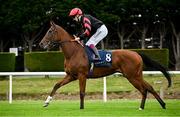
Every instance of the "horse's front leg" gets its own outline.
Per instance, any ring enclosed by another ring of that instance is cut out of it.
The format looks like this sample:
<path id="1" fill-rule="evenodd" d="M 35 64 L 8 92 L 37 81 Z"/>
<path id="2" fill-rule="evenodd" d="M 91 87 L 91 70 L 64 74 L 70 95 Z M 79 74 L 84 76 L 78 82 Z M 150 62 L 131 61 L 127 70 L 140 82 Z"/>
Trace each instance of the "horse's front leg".
<path id="1" fill-rule="evenodd" d="M 79 81 L 80 95 L 80 109 L 84 109 L 84 100 L 85 94 L 86 82 L 86 78 L 84 74 L 80 74 L 78 75 Z"/>
<path id="2" fill-rule="evenodd" d="M 47 98 L 43 106 L 46 107 L 47 107 L 52 99 L 52 97 L 56 94 L 54 93 L 58 90 L 57 89 L 64 85 L 69 83 L 70 82 L 76 80 L 74 78 L 69 75 L 66 75 L 63 80 L 58 81 L 54 86 L 50 94 Z"/>

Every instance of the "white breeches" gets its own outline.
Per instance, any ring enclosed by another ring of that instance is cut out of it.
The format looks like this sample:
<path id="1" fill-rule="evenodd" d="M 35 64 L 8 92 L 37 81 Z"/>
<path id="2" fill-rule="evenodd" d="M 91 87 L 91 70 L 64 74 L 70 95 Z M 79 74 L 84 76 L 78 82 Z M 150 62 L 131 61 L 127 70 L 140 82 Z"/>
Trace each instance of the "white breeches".
<path id="1" fill-rule="evenodd" d="M 98 28 L 95 34 L 91 36 L 89 40 L 87 41 L 86 45 L 89 46 L 92 44 L 95 46 L 103 39 L 105 38 L 108 33 L 108 30 L 106 26 L 104 25 L 102 25 L 102 26 Z"/>

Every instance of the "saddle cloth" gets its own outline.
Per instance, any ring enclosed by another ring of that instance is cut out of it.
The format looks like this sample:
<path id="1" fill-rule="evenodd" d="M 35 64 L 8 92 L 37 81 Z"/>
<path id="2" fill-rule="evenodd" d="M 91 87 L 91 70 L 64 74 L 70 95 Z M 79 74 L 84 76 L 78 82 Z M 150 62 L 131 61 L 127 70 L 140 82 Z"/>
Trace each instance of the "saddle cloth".
<path id="1" fill-rule="evenodd" d="M 94 53 L 92 49 L 90 47 L 86 46 L 85 45 L 85 50 L 87 54 L 89 62 L 90 65 L 93 61 L 94 62 L 94 66 L 97 67 L 110 67 L 112 64 L 112 52 L 110 51 L 100 50 L 98 51 L 101 58 L 101 60 L 95 60 L 93 59 Z"/>

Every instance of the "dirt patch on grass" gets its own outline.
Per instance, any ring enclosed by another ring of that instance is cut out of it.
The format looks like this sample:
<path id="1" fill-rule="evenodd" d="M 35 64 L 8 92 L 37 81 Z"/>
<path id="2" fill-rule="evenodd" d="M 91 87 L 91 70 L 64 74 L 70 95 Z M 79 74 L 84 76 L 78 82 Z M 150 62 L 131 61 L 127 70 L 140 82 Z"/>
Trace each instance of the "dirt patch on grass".
<path id="1" fill-rule="evenodd" d="M 107 99 L 137 99 L 141 99 L 141 94 L 137 91 L 134 91 L 130 92 L 111 92 L 107 93 Z M 13 94 L 13 99 L 18 100 L 45 100 L 46 98 L 49 94 L 28 94 L 22 93 L 24 94 L 20 93 L 22 94 Z M 79 100 L 79 94 L 77 93 L 72 94 L 70 93 L 63 93 L 59 94 L 61 93 L 56 93 L 56 96 L 55 94 L 54 99 L 63 100 Z M 86 93 L 85 99 L 90 100 L 99 100 L 97 99 L 102 100 L 103 98 L 103 94 L 101 93 Z M 171 93 L 167 92 L 169 93 L 164 93 L 164 99 L 180 99 L 180 92 L 169 92 Z M 0 100 L 6 100 L 8 99 L 8 95 L 4 94 L 0 94 Z M 153 95 L 149 94 L 148 93 L 148 98 L 152 98 L 152 99 L 154 98 Z"/>

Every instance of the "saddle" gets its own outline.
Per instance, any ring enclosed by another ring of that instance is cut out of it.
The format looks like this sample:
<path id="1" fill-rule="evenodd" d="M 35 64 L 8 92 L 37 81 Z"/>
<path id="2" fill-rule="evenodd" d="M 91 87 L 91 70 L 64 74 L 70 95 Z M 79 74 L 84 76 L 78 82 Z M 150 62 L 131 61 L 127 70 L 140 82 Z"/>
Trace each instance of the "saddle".
<path id="1" fill-rule="evenodd" d="M 97 67 L 110 67 L 112 64 L 112 52 L 110 51 L 100 50 L 98 51 L 100 56 L 101 60 L 96 60 L 92 59 L 94 58 L 94 53 L 92 49 L 90 47 L 86 46 L 85 45 L 85 50 L 87 54 L 89 63 L 90 66 L 92 62 L 93 64 L 94 62 L 94 66 Z"/>

